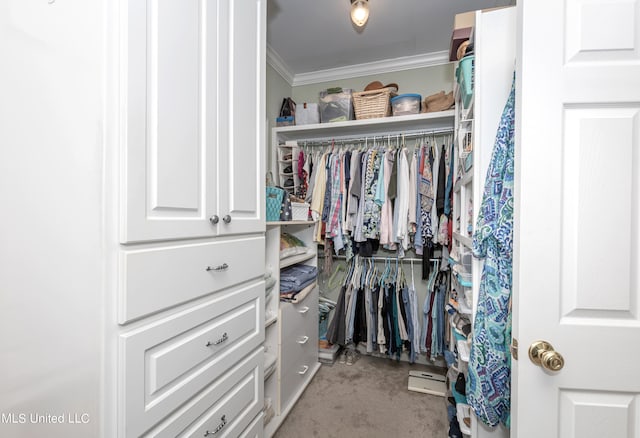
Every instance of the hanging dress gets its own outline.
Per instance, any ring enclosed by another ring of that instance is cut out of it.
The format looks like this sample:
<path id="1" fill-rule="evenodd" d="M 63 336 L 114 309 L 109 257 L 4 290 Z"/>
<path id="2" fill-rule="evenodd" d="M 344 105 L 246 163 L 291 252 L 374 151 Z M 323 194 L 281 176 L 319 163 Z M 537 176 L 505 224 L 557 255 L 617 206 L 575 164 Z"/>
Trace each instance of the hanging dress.
<path id="1" fill-rule="evenodd" d="M 468 401 L 481 421 L 493 427 L 501 422 L 509 428 L 510 418 L 510 373 L 511 358 L 509 348 L 511 340 L 511 316 L 509 307 L 512 287 L 513 213 L 514 157 L 514 124 L 515 84 L 512 84 L 511 91 L 502 115 L 486 179 L 483 197 L 473 241 L 474 256 L 485 259 L 480 283 L 478 305 L 475 319 L 466 393 Z"/>

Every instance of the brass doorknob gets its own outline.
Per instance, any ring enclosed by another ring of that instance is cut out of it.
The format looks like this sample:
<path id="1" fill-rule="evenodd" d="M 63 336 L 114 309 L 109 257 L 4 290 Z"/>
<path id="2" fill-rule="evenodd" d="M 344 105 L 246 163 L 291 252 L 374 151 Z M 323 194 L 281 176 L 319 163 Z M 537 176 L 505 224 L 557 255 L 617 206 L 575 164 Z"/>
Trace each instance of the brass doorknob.
<path id="1" fill-rule="evenodd" d="M 560 353 L 556 352 L 551 344 L 545 341 L 534 341 L 529 348 L 529 356 L 531 361 L 535 364 L 549 371 L 560 371 L 564 366 L 564 358 Z"/>

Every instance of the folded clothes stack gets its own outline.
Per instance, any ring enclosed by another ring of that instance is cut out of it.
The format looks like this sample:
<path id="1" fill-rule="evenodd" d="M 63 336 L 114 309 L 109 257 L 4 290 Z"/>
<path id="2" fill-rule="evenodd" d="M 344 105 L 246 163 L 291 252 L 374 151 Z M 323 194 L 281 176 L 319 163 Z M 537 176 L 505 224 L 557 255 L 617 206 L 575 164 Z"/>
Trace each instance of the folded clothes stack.
<path id="1" fill-rule="evenodd" d="M 317 268 L 313 266 L 303 265 L 293 265 L 293 266 L 283 269 L 280 275 L 280 295 L 287 294 L 288 296 L 292 296 L 311 284 L 316 280 L 317 274 Z"/>

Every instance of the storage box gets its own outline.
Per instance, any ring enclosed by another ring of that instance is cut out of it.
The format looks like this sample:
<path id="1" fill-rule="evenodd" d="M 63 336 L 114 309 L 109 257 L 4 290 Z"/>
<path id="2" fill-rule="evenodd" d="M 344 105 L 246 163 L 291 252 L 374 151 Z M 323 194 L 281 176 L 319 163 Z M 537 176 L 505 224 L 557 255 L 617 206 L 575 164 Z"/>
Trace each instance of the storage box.
<path id="1" fill-rule="evenodd" d="M 454 24 L 453 29 L 472 28 L 475 24 L 475 17 L 476 11 L 469 11 L 462 13 L 456 14 L 454 18 Z"/>
<path id="2" fill-rule="evenodd" d="M 395 89 L 392 87 L 352 93 L 356 120 L 375 118 L 386 117 L 391 115 L 391 108 L 390 99 L 396 96 Z"/>
<path id="3" fill-rule="evenodd" d="M 304 103 L 296 107 L 295 124 L 297 125 L 301 125 L 316 124 L 320 123 L 319 111 L 317 103 L 308 103 Z"/>
<path id="4" fill-rule="evenodd" d="M 319 100 L 320 119 L 321 123 L 335 122 L 351 120 L 353 119 L 352 89 L 333 88 L 331 89 L 321 91 L 319 95 L 320 101 Z"/>
<path id="5" fill-rule="evenodd" d="M 308 220 L 309 208 L 310 210 L 310 204 L 305 202 L 303 203 L 295 202 L 291 202 L 292 212 L 292 220 L 297 221 L 304 221 Z"/>
<path id="6" fill-rule="evenodd" d="M 420 113 L 422 96 L 418 94 L 403 94 L 395 97 L 391 99 L 391 103 L 394 116 L 416 114 Z"/>
<path id="7" fill-rule="evenodd" d="M 287 116 L 285 117 L 277 117 L 276 120 L 276 125 L 277 127 L 288 126 L 294 125 L 295 121 L 293 116 Z"/>
<path id="8" fill-rule="evenodd" d="M 461 44 L 465 41 L 470 39 L 472 31 L 472 27 L 465 27 L 467 28 L 454 29 L 451 40 L 449 59 L 451 61 L 457 61 L 457 51 Z"/>

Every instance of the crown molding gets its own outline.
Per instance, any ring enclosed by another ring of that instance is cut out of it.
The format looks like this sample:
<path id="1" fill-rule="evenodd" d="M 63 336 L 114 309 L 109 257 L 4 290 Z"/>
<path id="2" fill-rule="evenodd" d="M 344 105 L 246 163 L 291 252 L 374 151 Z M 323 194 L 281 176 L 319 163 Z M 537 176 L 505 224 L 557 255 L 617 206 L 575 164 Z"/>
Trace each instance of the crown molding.
<path id="1" fill-rule="evenodd" d="M 292 86 L 297 86 L 365 76 L 433 66 L 450 63 L 448 51 L 440 51 L 419 55 L 403 57 L 341 67 L 306 73 L 302 73 L 293 75 Z"/>
<path id="2" fill-rule="evenodd" d="M 283 78 L 290 86 L 293 86 L 294 78 L 294 74 L 290 70 L 284 61 L 276 51 L 267 43 L 266 52 L 266 57 L 267 63 L 273 67 Z"/>

